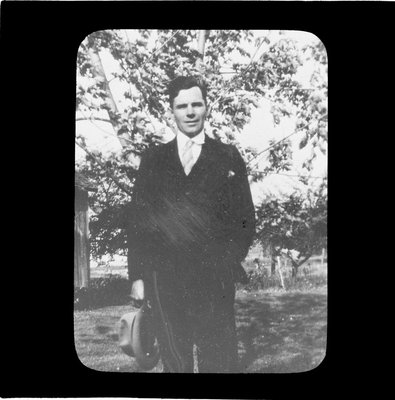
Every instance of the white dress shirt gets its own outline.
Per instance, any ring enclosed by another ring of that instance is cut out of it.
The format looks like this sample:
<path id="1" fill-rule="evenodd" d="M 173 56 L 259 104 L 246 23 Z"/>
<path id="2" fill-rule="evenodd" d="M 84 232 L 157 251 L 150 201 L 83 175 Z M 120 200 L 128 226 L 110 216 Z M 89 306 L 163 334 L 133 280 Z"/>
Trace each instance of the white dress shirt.
<path id="1" fill-rule="evenodd" d="M 204 130 L 202 130 L 199 134 L 192 138 L 190 138 L 183 133 L 179 131 L 178 132 L 176 137 L 178 149 L 179 158 L 182 163 L 182 157 L 186 143 L 192 140 L 194 144 L 192 148 L 193 160 L 193 164 L 195 164 L 200 155 L 202 149 L 202 145 L 203 145 L 205 141 L 205 137 Z"/>

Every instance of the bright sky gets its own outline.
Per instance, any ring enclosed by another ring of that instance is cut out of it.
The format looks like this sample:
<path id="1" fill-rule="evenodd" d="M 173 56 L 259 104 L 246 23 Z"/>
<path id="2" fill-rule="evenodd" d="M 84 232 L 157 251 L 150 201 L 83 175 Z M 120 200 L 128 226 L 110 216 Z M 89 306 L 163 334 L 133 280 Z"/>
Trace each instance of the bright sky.
<path id="1" fill-rule="evenodd" d="M 282 120 L 280 126 L 274 126 L 273 120 L 270 110 L 270 103 L 266 100 L 262 100 L 259 107 L 253 110 L 251 121 L 244 129 L 238 139 L 243 146 L 251 146 L 260 152 L 268 147 L 271 139 L 279 140 L 295 131 L 295 120 L 290 118 Z M 78 120 L 76 124 L 77 130 L 77 135 L 82 135 L 85 139 L 89 149 L 99 149 L 103 154 L 120 151 L 121 147 L 111 124 L 103 121 L 96 121 Z M 296 178 L 282 175 L 269 175 L 261 183 L 252 185 L 254 201 L 258 202 L 269 194 L 277 196 L 285 195 L 294 192 L 296 188 L 301 187 Z M 111 79 L 118 66 L 109 54 L 102 53 L 101 57 L 107 77 L 111 81 L 110 86 L 116 102 L 122 108 L 123 94 L 126 87 L 115 79 Z M 291 137 L 293 148 L 293 165 L 292 170 L 283 173 L 293 175 L 302 174 L 306 176 L 307 172 L 302 170 L 302 165 L 307 156 L 314 150 L 308 146 L 299 151 L 298 145 L 301 139 L 301 134 L 296 134 Z M 283 31 L 281 35 L 279 31 L 253 31 L 257 37 L 263 34 L 269 34 L 272 43 L 282 37 L 289 37 L 297 41 L 301 46 L 319 40 L 315 35 L 301 31 Z M 312 176 L 319 177 L 326 175 L 327 167 L 327 156 L 318 150 L 313 165 Z M 313 63 L 306 62 L 298 71 L 297 78 L 306 89 L 310 86 L 310 78 L 314 67 Z M 85 155 L 82 149 L 76 146 L 76 163 L 84 159 Z M 256 59 L 267 50 L 268 44 L 264 43 L 255 57 Z M 259 163 L 260 170 L 264 168 L 267 162 L 266 157 L 267 151 Z M 147 46 L 147 51 L 152 52 L 155 47 L 155 37 Z M 136 31 L 125 31 L 131 41 L 136 37 Z M 317 184 L 321 181 L 315 178 L 310 180 L 312 185 Z M 77 112 L 77 118 L 88 116 Z M 246 49 L 254 53 L 253 48 Z M 240 58 L 236 53 L 233 58 Z M 102 118 L 107 117 L 104 112 Z M 173 135 L 169 133 L 169 140 Z M 232 77 L 229 73 L 226 77 Z"/>

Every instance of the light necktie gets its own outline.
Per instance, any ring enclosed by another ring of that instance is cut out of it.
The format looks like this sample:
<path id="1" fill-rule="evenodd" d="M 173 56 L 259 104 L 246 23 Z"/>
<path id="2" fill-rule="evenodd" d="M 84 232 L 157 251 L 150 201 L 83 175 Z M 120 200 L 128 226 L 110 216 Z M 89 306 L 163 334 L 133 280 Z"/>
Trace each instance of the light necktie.
<path id="1" fill-rule="evenodd" d="M 182 156 L 182 164 L 186 175 L 190 175 L 189 174 L 194 164 L 193 149 L 194 143 L 191 139 L 186 143 Z"/>

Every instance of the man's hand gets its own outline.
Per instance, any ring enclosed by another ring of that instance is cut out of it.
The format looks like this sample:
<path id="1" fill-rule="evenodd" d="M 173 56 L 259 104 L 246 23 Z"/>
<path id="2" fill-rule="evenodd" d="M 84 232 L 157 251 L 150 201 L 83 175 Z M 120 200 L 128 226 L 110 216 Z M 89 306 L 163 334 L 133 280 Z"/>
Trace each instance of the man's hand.
<path id="1" fill-rule="evenodd" d="M 135 281 L 132 284 L 131 292 L 130 296 L 135 300 L 144 300 L 144 284 L 143 280 L 140 279 Z"/>

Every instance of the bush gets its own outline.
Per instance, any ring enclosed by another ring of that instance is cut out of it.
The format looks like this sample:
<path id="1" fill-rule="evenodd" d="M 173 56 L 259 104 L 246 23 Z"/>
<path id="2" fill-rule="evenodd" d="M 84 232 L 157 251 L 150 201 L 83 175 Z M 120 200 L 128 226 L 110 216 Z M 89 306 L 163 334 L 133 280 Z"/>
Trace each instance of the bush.
<path id="1" fill-rule="evenodd" d="M 262 290 L 271 288 L 280 287 L 281 283 L 280 278 L 276 275 L 274 276 L 269 274 L 266 268 L 260 268 L 252 270 L 247 272 L 249 281 L 248 283 L 242 286 L 242 288 L 249 291 L 258 290 Z"/>
<path id="2" fill-rule="evenodd" d="M 243 289 L 248 291 L 263 290 L 281 288 L 281 280 L 279 274 L 270 275 L 267 268 L 261 267 L 248 271 L 249 282 L 243 285 L 239 284 L 238 289 Z M 318 287 L 326 284 L 327 282 L 326 275 L 300 274 L 295 278 L 292 277 L 290 273 L 283 271 L 283 280 L 286 289 L 302 290 L 306 290 Z"/>
<path id="3" fill-rule="evenodd" d="M 117 275 L 108 275 L 108 276 L 92 279 L 88 287 L 78 288 L 74 288 L 74 308 L 77 310 L 83 310 L 115 305 L 120 305 L 127 304 L 130 300 L 129 293 L 130 295 L 130 284 L 128 279 Z"/>

